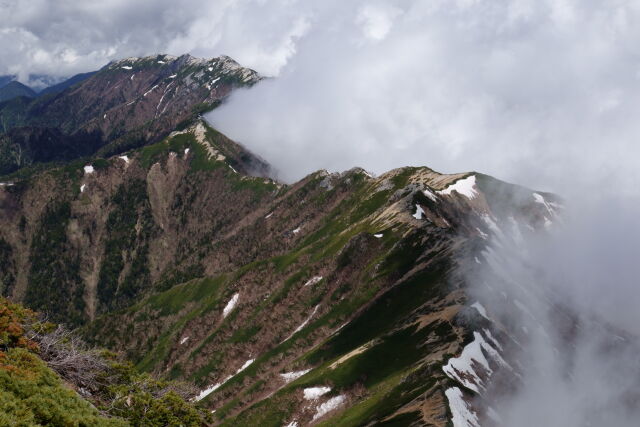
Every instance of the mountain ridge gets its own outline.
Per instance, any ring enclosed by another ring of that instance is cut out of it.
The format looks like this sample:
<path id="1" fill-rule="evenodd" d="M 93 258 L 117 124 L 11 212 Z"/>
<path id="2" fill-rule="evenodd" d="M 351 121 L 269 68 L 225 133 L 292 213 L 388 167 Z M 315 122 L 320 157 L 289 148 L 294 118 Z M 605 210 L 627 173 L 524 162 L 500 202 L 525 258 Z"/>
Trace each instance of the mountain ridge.
<path id="1" fill-rule="evenodd" d="M 544 232 L 557 217 L 562 201 L 556 196 L 509 184 L 477 172 L 442 174 L 427 167 L 401 167 L 375 177 L 358 167 L 338 174 L 319 170 L 290 185 L 273 180 L 269 164 L 207 124 L 199 115 L 197 100 L 206 99 L 208 109 L 224 99 L 233 89 L 257 83 L 261 77 L 227 57 L 209 60 L 160 55 L 114 61 L 81 83 L 32 103 L 0 103 L 0 118 L 13 114 L 12 106 L 34 114 L 29 126 L 11 128 L 0 147 L 50 148 L 57 162 L 42 169 L 21 169 L 0 184 L 0 293 L 47 314 L 52 320 L 74 326 L 93 345 L 111 348 L 136 363 L 138 369 L 161 377 L 192 382 L 198 387 L 197 405 L 213 412 L 213 425 L 450 425 L 487 416 L 474 408 L 492 373 L 502 366 L 501 345 L 510 343 L 506 332 L 469 298 L 466 270 L 491 261 L 490 238 L 512 228 L 525 237 Z M 141 120 L 151 117 L 161 122 L 136 144 L 122 144 L 122 135 L 105 144 L 84 137 L 92 130 L 102 135 L 122 118 L 125 135 L 138 132 Z M 79 116 L 61 119 L 54 128 L 30 127 L 56 117 L 66 101 Z M 155 115 L 175 84 L 181 91 L 172 100 L 186 107 Z M 129 102 L 139 103 L 131 116 L 120 110 Z M 120 88 L 117 96 L 102 96 Z M 60 156 L 61 146 L 72 154 Z"/>

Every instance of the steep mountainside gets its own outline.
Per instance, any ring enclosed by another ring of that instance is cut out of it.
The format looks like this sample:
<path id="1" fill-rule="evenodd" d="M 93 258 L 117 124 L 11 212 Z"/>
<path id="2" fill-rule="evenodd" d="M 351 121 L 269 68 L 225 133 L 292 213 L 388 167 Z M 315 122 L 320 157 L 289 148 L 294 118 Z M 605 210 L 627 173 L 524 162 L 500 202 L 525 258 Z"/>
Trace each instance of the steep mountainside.
<path id="1" fill-rule="evenodd" d="M 445 175 L 424 167 L 400 168 L 375 178 L 359 167 L 343 173 L 316 172 L 289 186 L 266 178 L 270 166 L 196 117 L 199 102 L 208 109 L 238 86 L 254 84 L 260 77 L 225 57 L 209 61 L 161 56 L 114 62 L 90 78 L 56 95 L 32 102 L 22 100 L 0 104 L 0 117 L 11 125 L 4 144 L 33 161 L 91 156 L 39 171 L 23 171 L 0 182 L 0 292 L 63 323 L 79 327 L 88 341 L 122 352 L 142 371 L 198 385 L 197 403 L 213 412 L 214 424 L 255 426 L 360 425 L 474 426 L 487 415 L 473 409 L 493 373 L 506 366 L 507 332 L 498 322 L 488 322 L 485 308 L 469 298 L 468 270 L 494 261 L 489 238 L 515 229 L 519 236 L 542 232 L 555 218 L 559 201 L 553 195 L 538 193 L 475 172 Z M 130 136 L 143 133 L 142 142 L 131 143 Z"/>
<path id="2" fill-rule="evenodd" d="M 230 58 L 223 57 L 206 60 L 189 56 L 173 57 L 165 55 L 142 58 L 131 58 L 111 63 L 96 73 L 61 92 L 48 94 L 27 102 L 21 97 L 0 104 L 1 129 L 5 134 L 0 143 L 0 174 L 5 174 L 36 162 L 59 160 L 58 156 L 50 158 L 38 151 L 31 152 L 25 148 L 22 138 L 13 139 L 11 130 L 21 127 L 20 134 L 31 134 L 28 139 L 36 140 L 42 132 L 41 128 L 53 129 L 68 138 L 66 145 L 72 145 L 75 149 L 64 151 L 76 153 L 65 160 L 93 154 L 98 150 L 103 154 L 114 154 L 161 139 L 177 126 L 214 107 L 236 87 L 249 86 L 259 81 L 260 77 L 253 71 L 240 66 Z M 29 147 L 48 145 L 49 143 L 38 141 Z"/>
<path id="3" fill-rule="evenodd" d="M 343 174 L 316 173 L 291 186 L 245 175 L 254 165 L 251 155 L 200 121 L 158 143 L 120 156 L 56 169 L 0 188 L 0 212 L 4 293 L 60 320 L 85 325 L 86 336 L 96 342 L 125 352 L 142 369 L 172 378 L 191 380 L 201 387 L 200 403 L 216 411 L 217 420 L 232 425 L 281 425 L 296 421 L 300 424 L 328 420 L 329 425 L 358 425 L 390 419 L 402 425 L 445 425 L 450 416 L 445 392 L 453 383 L 441 367 L 473 339 L 471 326 L 482 320 L 476 311 L 467 309 L 463 281 L 456 267 L 460 259 L 478 255 L 494 223 L 510 220 L 494 216 L 493 205 L 507 204 L 510 218 L 534 228 L 543 228 L 548 213 L 529 190 L 501 183 L 481 174 L 442 175 L 426 168 L 404 168 L 373 178 L 359 168 Z"/>

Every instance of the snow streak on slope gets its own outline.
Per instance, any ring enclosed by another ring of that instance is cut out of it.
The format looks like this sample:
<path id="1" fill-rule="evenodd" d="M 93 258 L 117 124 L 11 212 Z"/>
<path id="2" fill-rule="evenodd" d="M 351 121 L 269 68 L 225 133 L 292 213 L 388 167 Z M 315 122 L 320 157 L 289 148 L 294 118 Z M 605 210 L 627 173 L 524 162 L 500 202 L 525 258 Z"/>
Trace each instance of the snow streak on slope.
<path id="1" fill-rule="evenodd" d="M 456 387 L 446 389 L 445 394 L 449 402 L 449 405 L 452 416 L 451 420 L 454 427 L 480 427 L 478 419 L 476 415 L 468 406 L 463 397 L 462 391 Z"/>

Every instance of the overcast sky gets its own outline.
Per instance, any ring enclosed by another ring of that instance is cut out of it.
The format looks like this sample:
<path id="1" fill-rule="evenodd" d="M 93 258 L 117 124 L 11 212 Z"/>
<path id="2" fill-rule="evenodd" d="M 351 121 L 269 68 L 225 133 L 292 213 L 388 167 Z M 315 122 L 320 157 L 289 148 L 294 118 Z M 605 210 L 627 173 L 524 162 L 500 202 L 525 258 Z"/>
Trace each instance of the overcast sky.
<path id="1" fill-rule="evenodd" d="M 640 70 L 640 7 L 638 1 L 554 0 L 352 0 L 297 1 L 293 0 L 136 0 L 106 0 L 98 2 L 59 0 L 0 0 L 0 11 L 4 18 L 0 28 L 0 74 L 15 73 L 25 82 L 30 74 L 69 75 L 98 68 L 114 58 L 164 53 L 210 57 L 225 53 L 265 75 L 278 77 L 232 97 L 229 103 L 208 117 L 217 127 L 257 152 L 280 169 L 282 178 L 291 181 L 319 168 L 342 171 L 358 164 L 377 173 L 403 165 L 426 165 L 445 172 L 477 170 L 544 189 L 569 192 L 576 182 L 565 179 L 567 175 L 580 176 L 583 186 L 605 179 L 625 192 L 637 192 L 638 172 L 635 167 L 637 150 Z"/>

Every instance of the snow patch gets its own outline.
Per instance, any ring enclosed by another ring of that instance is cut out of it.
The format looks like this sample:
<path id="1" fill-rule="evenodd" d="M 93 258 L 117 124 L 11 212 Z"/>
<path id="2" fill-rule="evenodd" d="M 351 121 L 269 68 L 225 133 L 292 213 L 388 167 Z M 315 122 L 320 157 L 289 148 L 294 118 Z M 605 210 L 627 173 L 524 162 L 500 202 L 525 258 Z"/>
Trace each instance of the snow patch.
<path id="1" fill-rule="evenodd" d="M 286 383 L 287 383 L 291 382 L 299 378 L 308 373 L 312 369 L 305 369 L 307 370 L 296 371 L 280 374 L 280 375 Z"/>
<path id="2" fill-rule="evenodd" d="M 457 387 L 453 387 L 446 390 L 445 394 L 449 402 L 449 407 L 452 414 L 452 422 L 454 427 L 480 427 L 479 421 L 477 415 L 468 407 L 466 402 L 463 398 L 462 391 Z"/>
<path id="3" fill-rule="evenodd" d="M 189 148 L 185 148 L 184 153 L 186 156 L 188 154 L 190 149 Z"/>
<path id="4" fill-rule="evenodd" d="M 435 202 L 437 201 L 437 197 L 434 193 L 427 189 L 426 188 L 423 192 L 425 196 L 429 198 L 430 199 Z"/>
<path id="5" fill-rule="evenodd" d="M 346 399 L 344 395 L 339 395 L 332 398 L 317 407 L 316 414 L 314 414 L 313 419 L 314 421 L 319 418 L 336 409 L 344 403 Z"/>
<path id="6" fill-rule="evenodd" d="M 133 68 L 130 66 L 123 66 L 121 68 L 126 70 L 130 70 Z"/>
<path id="7" fill-rule="evenodd" d="M 448 363 L 443 368 L 444 373 L 452 379 L 456 380 L 468 388 L 478 393 L 485 389 L 484 383 L 476 371 L 475 368 L 481 368 L 487 376 L 493 372 L 484 353 L 485 352 L 495 361 L 509 368 L 511 368 L 500 355 L 484 338 L 480 333 L 474 331 L 474 340 L 464 348 L 459 357 L 449 359 Z"/>
<path id="8" fill-rule="evenodd" d="M 189 340 L 189 336 L 185 337 L 180 340 L 180 345 L 181 345 L 188 341 Z"/>
<path id="9" fill-rule="evenodd" d="M 86 184 L 82 184 L 80 188 L 80 192 L 83 193 L 86 187 Z"/>
<path id="10" fill-rule="evenodd" d="M 381 233 L 377 233 L 379 234 L 374 234 L 374 237 L 378 238 L 382 238 L 383 236 L 383 234 Z"/>
<path id="11" fill-rule="evenodd" d="M 310 388 L 306 388 L 303 391 L 305 400 L 316 400 L 322 396 L 323 395 L 331 391 L 331 387 L 312 387 Z"/>
<path id="12" fill-rule="evenodd" d="M 123 160 L 126 164 L 129 164 L 130 162 L 130 160 L 127 155 L 122 155 L 124 156 L 119 156 L 119 158 Z"/>
<path id="13" fill-rule="evenodd" d="M 298 427 L 298 425 L 297 421 L 293 420 L 295 421 L 292 421 L 288 424 L 284 427 Z"/>
<path id="14" fill-rule="evenodd" d="M 298 234 L 300 232 L 301 228 L 302 227 L 297 227 L 296 229 L 292 230 L 293 235 L 294 234 Z"/>
<path id="15" fill-rule="evenodd" d="M 416 213 L 412 215 L 415 219 L 419 220 L 423 219 L 424 215 L 424 211 L 423 210 L 420 206 L 416 204 Z"/>
<path id="16" fill-rule="evenodd" d="M 171 75 L 167 78 L 171 79 L 175 79 L 173 78 L 177 77 L 177 74 L 173 74 L 175 75 Z"/>
<path id="17" fill-rule="evenodd" d="M 236 372 L 235 374 L 231 375 L 226 378 L 221 382 L 215 384 L 201 391 L 194 399 L 195 401 L 199 401 L 203 399 L 214 391 L 216 390 L 236 375 L 241 372 L 254 362 L 254 359 L 250 359 L 240 368 Z"/>
<path id="18" fill-rule="evenodd" d="M 239 293 L 237 293 L 233 295 L 233 296 L 227 304 L 223 310 L 223 318 L 227 317 L 229 313 L 231 313 L 237 304 L 239 297 Z"/>
<path id="19" fill-rule="evenodd" d="M 438 194 L 445 195 L 451 195 L 452 191 L 455 191 L 459 194 L 471 199 L 475 198 L 479 193 L 475 190 L 476 178 L 474 174 L 469 177 L 459 180 L 454 183 L 450 185 L 445 189 L 437 192 Z"/>
<path id="20" fill-rule="evenodd" d="M 86 174 L 90 174 L 95 172 L 95 170 L 93 166 L 91 165 L 87 165 L 85 166 L 84 167 L 84 173 Z"/>
<path id="21" fill-rule="evenodd" d="M 221 386 L 229 379 L 232 377 L 228 377 L 226 380 L 220 383 L 217 383 L 203 390 L 195 397 L 194 401 L 199 401 L 203 399 Z"/>
<path id="22" fill-rule="evenodd" d="M 249 359 L 238 369 L 234 375 L 236 375 L 243 371 L 244 370 L 253 363 L 255 359 Z"/>
<path id="23" fill-rule="evenodd" d="M 304 287 L 310 286 L 316 284 L 322 280 L 323 278 L 323 276 L 314 276 L 306 282 L 303 286 Z"/>
<path id="24" fill-rule="evenodd" d="M 270 218 L 273 214 L 273 212 L 270 213 L 263 218 L 267 219 Z"/>

